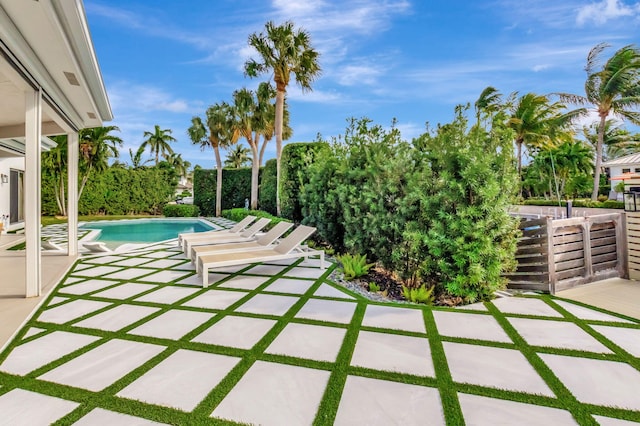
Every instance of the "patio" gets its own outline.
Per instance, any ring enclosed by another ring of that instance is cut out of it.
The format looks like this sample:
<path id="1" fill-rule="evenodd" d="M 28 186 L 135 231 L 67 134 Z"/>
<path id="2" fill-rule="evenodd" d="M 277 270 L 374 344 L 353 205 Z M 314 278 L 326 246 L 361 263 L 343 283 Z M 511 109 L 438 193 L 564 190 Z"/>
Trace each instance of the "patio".
<path id="1" fill-rule="evenodd" d="M 82 258 L 0 357 L 0 424 L 22 425 L 67 424 L 215 424 L 236 422 L 262 424 L 462 424 L 486 425 L 505 424 L 581 424 L 632 425 L 640 419 L 640 321 L 551 296 L 510 297 L 457 309 L 374 303 L 351 293 L 327 279 L 333 267 L 322 272 L 315 261 L 249 265 L 222 269 L 210 274 L 211 287 L 203 290 L 191 264 L 174 244 L 164 243 L 128 252 Z"/>

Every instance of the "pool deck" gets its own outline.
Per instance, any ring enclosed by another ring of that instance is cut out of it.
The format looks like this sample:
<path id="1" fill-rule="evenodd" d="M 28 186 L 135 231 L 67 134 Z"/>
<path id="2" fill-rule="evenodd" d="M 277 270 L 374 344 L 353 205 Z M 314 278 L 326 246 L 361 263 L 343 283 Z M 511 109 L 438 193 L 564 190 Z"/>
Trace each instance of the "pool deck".
<path id="1" fill-rule="evenodd" d="M 315 260 L 244 265 L 211 271 L 209 288 L 203 288 L 189 261 L 173 242 L 153 245 L 143 249 L 83 257 L 52 296 L 20 330 L 10 349 L 0 353 L 0 424 L 150 424 L 326 424 L 361 425 L 378 424 L 422 425 L 428 412 L 429 424 L 603 424 L 630 425 L 640 417 L 640 321 L 550 296 L 508 297 L 456 309 L 372 302 L 337 285 Z M 14 304 L 32 300 L 9 299 Z"/>

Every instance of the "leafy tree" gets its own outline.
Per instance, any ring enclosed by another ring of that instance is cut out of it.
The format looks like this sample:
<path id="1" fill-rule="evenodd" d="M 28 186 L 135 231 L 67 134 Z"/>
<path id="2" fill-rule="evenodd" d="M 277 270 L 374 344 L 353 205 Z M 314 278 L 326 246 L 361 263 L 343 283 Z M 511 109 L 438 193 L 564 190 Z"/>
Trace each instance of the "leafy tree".
<path id="1" fill-rule="evenodd" d="M 234 105 L 232 110 L 234 117 L 233 125 L 238 134 L 244 137 L 250 147 L 252 156 L 252 169 L 251 186 L 250 205 L 252 210 L 257 209 L 258 201 L 259 179 L 259 142 L 260 136 L 263 130 L 264 122 L 261 118 L 261 113 L 259 110 L 259 106 L 255 99 L 252 91 L 246 88 L 233 92 Z"/>
<path id="2" fill-rule="evenodd" d="M 79 135 L 80 164 L 81 180 L 78 195 L 78 200 L 82 196 L 85 186 L 89 177 L 93 171 L 104 171 L 109 167 L 108 161 L 111 157 L 118 158 L 119 156 L 118 146 L 122 146 L 123 142 L 121 138 L 111 134 L 112 132 L 121 130 L 116 126 L 106 126 L 102 127 L 90 128 L 80 130 Z"/>
<path id="3" fill-rule="evenodd" d="M 497 89 L 491 86 L 487 86 L 481 93 L 474 105 L 475 106 L 477 126 L 481 126 L 482 118 L 489 119 L 503 108 L 502 95 Z"/>
<path id="4" fill-rule="evenodd" d="M 598 135 L 596 147 L 594 182 L 593 191 L 591 197 L 593 201 L 598 198 L 606 125 L 607 118 L 612 114 L 624 118 L 634 124 L 640 124 L 640 113 L 637 109 L 640 105 L 640 49 L 633 45 L 628 45 L 619 49 L 601 66 L 603 52 L 610 46 L 605 43 L 599 43 L 589 52 L 585 69 L 587 76 L 585 84 L 585 96 L 572 94 L 560 94 L 562 100 L 583 106 L 591 105 L 596 108 L 599 116 Z"/>
<path id="5" fill-rule="evenodd" d="M 516 99 L 510 107 L 510 116 L 506 125 L 515 132 L 515 143 L 517 148 L 518 176 L 522 177 L 522 151 L 523 145 L 530 150 L 551 146 L 556 134 L 562 132 L 578 112 L 573 112 L 565 114 L 559 114 L 565 105 L 558 102 L 551 103 L 546 96 L 528 93 Z"/>
<path id="6" fill-rule="evenodd" d="M 154 132 L 145 131 L 144 134 L 145 139 L 141 146 L 144 149 L 149 148 L 152 155 L 155 155 L 155 165 L 158 165 L 160 156 L 168 155 L 174 153 L 169 143 L 177 141 L 172 135 L 172 129 L 161 129 L 159 125 L 154 125 Z"/>
<path id="7" fill-rule="evenodd" d="M 56 142 L 56 146 L 49 151 L 42 154 L 42 163 L 43 175 L 50 174 L 53 180 L 54 192 L 56 204 L 58 211 L 57 213 L 66 217 L 66 191 L 67 161 L 68 157 L 67 152 L 67 135 L 59 135 L 51 138 Z"/>
<path id="8" fill-rule="evenodd" d="M 186 177 L 188 173 L 188 170 L 191 165 L 190 161 L 183 160 L 181 154 L 177 153 L 172 153 L 165 156 L 165 161 L 172 167 L 173 167 L 176 173 L 180 177 Z"/>
<path id="9" fill-rule="evenodd" d="M 205 122 L 199 117 L 193 117 L 191 121 L 192 124 L 187 131 L 189 137 L 193 144 L 198 144 L 203 151 L 207 146 L 212 146 L 215 156 L 217 173 L 216 188 L 216 216 L 220 216 L 222 208 L 222 162 L 220 154 L 220 147 L 227 147 L 233 144 L 237 141 L 239 134 L 233 129 L 233 112 L 231 107 L 227 103 L 223 102 L 212 105 L 207 109 Z"/>
<path id="10" fill-rule="evenodd" d="M 245 147 L 240 145 L 236 145 L 234 149 L 230 150 L 227 154 L 227 158 L 226 158 L 224 163 L 225 167 L 236 168 L 236 169 L 244 167 L 248 164 L 252 164 L 252 159 L 249 155 L 251 150 Z"/>
<path id="11" fill-rule="evenodd" d="M 612 120 L 605 121 L 605 128 L 603 136 L 603 160 L 616 158 L 634 153 L 640 151 L 640 134 L 633 134 L 627 130 L 621 128 Z M 582 133 L 584 139 L 588 142 L 596 149 L 597 145 L 599 130 L 599 123 L 593 123 L 589 126 L 583 126 Z"/>
<path id="12" fill-rule="evenodd" d="M 272 72 L 276 87 L 275 133 L 276 141 L 277 179 L 278 190 L 276 194 L 276 203 L 278 215 L 280 214 L 280 202 L 279 195 L 281 171 L 280 161 L 282 149 L 284 114 L 284 108 L 286 92 L 292 72 L 297 83 L 303 91 L 312 91 L 312 82 L 320 75 L 321 69 L 318 61 L 319 53 L 312 47 L 309 34 L 301 29 L 295 30 L 292 22 L 288 21 L 278 26 L 270 21 L 265 24 L 265 33 L 253 33 L 248 40 L 249 45 L 256 49 L 260 57 L 260 62 L 250 58 L 245 64 L 245 73 L 251 77 L 255 77 L 266 72 Z"/>
<path id="13" fill-rule="evenodd" d="M 150 162 L 151 162 L 151 158 L 143 161 L 142 158 L 143 155 L 145 150 L 145 147 L 141 145 L 134 154 L 132 149 L 130 147 L 129 149 L 129 153 L 131 161 L 131 164 L 134 169 L 138 169 L 143 167 Z"/>

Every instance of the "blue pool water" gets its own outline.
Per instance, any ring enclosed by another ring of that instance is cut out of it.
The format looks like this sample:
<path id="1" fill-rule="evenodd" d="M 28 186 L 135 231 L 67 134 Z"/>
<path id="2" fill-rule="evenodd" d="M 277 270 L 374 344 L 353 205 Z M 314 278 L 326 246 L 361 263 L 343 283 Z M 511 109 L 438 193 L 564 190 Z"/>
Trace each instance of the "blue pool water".
<path id="1" fill-rule="evenodd" d="M 80 229 L 100 230 L 101 232 L 95 240 L 105 242 L 111 249 L 115 246 L 127 243 L 147 243 L 163 241 L 177 237 L 179 233 L 200 232 L 216 229 L 204 221 L 196 219 L 138 219 L 134 220 L 127 220 L 96 222 L 84 223 Z"/>

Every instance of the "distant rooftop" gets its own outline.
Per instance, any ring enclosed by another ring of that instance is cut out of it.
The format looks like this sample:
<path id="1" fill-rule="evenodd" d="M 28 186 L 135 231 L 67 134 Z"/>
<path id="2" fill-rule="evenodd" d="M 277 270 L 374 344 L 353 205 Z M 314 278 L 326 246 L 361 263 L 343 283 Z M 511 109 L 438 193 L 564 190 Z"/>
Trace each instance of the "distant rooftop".
<path id="1" fill-rule="evenodd" d="M 603 167 L 619 166 L 628 165 L 640 164 L 640 153 L 636 153 L 610 160 L 602 164 Z"/>

